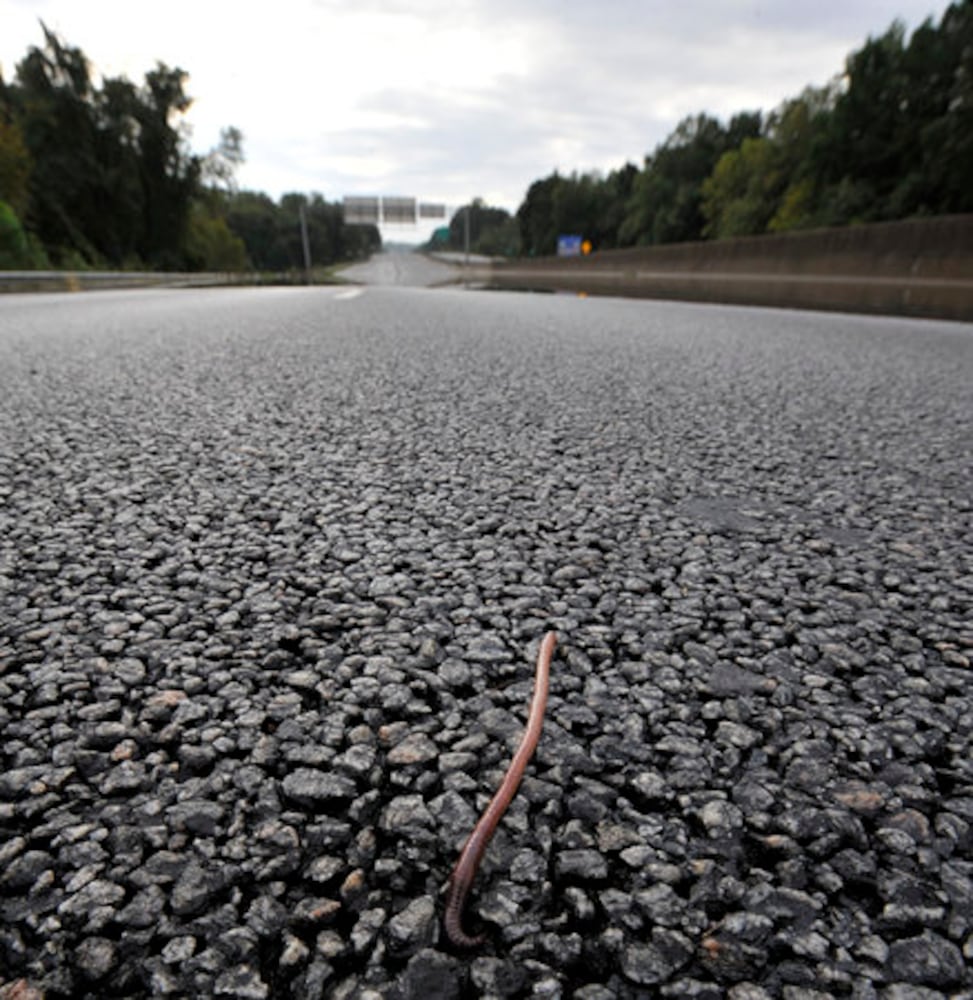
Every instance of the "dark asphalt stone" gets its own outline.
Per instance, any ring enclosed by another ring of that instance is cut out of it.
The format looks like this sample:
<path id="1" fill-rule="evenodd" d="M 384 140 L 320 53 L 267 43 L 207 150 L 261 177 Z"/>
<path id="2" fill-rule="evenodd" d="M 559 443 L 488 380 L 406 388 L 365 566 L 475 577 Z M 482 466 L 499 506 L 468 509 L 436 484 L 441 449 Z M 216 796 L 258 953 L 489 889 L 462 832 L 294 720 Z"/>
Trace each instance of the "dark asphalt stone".
<path id="1" fill-rule="evenodd" d="M 390 764 L 398 766 L 403 766 L 419 764 L 435 759 L 438 753 L 438 749 L 431 739 L 424 733 L 415 733 L 407 736 L 393 747 L 387 754 L 387 759 Z"/>
<path id="2" fill-rule="evenodd" d="M 465 978 L 463 964 L 458 960 L 429 949 L 425 949 L 410 959 L 400 980 L 396 992 L 397 1000 L 427 1000 L 431 997 L 443 998 L 443 1000 L 455 1000 L 462 995 L 462 985 Z"/>
<path id="3" fill-rule="evenodd" d="M 481 956 L 474 958 L 470 966 L 470 979 L 480 996 L 490 995 L 500 997 L 516 996 L 522 989 L 527 979 L 527 972 L 515 962 L 497 957 Z"/>
<path id="4" fill-rule="evenodd" d="M 150 779 L 144 764 L 138 761 L 124 760 L 117 764 L 111 766 L 99 782 L 99 789 L 103 795 L 108 796 L 123 795 L 128 796 L 148 788 L 150 784 Z"/>
<path id="5" fill-rule="evenodd" d="M 659 884 L 635 893 L 634 899 L 646 918 L 654 924 L 669 927 L 680 927 L 686 916 L 687 905 L 686 900 L 679 896 L 671 886 L 664 884 Z"/>
<path id="6" fill-rule="evenodd" d="M 99 910 L 107 911 L 112 916 L 114 906 L 124 898 L 125 892 L 123 887 L 107 879 L 95 878 L 85 882 L 73 892 L 68 884 L 69 896 L 58 906 L 58 912 L 64 916 L 79 919 L 89 918 Z"/>
<path id="7" fill-rule="evenodd" d="M 201 746 L 185 745 L 179 747 L 178 758 L 182 767 L 188 774 L 203 775 L 210 773 L 216 762 L 217 758 L 216 750 L 209 746 Z"/>
<path id="8" fill-rule="evenodd" d="M 104 937 L 89 937 L 81 941 L 75 954 L 75 960 L 78 968 L 86 980 L 97 981 L 106 976 L 116 965 L 118 953 L 116 943 Z"/>
<path id="9" fill-rule="evenodd" d="M 962 326 L 871 318 L 555 297 L 281 288 L 0 298 L 0 739 L 0 949 L 5 977 L 53 995 L 270 996 L 519 995 L 712 998 L 961 996 L 972 991 L 973 777 L 969 666 L 971 478 L 967 454 L 973 343 Z M 453 956 L 441 930 L 443 883 L 523 735 L 537 646 L 547 628 L 560 633 L 541 739 L 520 788 L 485 852 L 467 904 L 468 927 L 489 926 L 482 951 Z"/>
<path id="10" fill-rule="evenodd" d="M 354 798 L 357 791 L 355 783 L 350 779 L 342 775 L 305 768 L 300 768 L 284 777 L 282 784 L 284 795 L 297 805 L 312 809 L 321 808 Z"/>
<path id="11" fill-rule="evenodd" d="M 205 867 L 195 860 L 190 860 L 183 868 L 172 888 L 169 900 L 172 911 L 179 916 L 188 916 L 198 914 L 211 906 L 227 887 L 229 880 L 224 870 Z"/>
<path id="12" fill-rule="evenodd" d="M 121 722 L 115 721 L 105 721 L 97 724 L 91 728 L 87 735 L 87 744 L 97 750 L 111 750 L 131 734 L 129 726 Z"/>
<path id="13" fill-rule="evenodd" d="M 687 963 L 692 953 L 692 946 L 688 939 L 675 932 L 658 929 L 652 932 L 651 939 L 644 944 L 634 944 L 627 947 L 621 957 L 621 970 L 627 979 L 641 986 L 657 985 L 667 980 Z"/>
<path id="14" fill-rule="evenodd" d="M 391 800 L 383 811 L 379 823 L 380 828 L 387 833 L 414 839 L 426 837 L 433 822 L 433 817 L 420 795 L 402 795 Z"/>
<path id="15" fill-rule="evenodd" d="M 356 954 L 363 954 L 368 952 L 376 940 L 380 931 L 386 922 L 387 914 L 383 908 L 374 908 L 362 911 L 351 931 L 349 940 L 353 949 Z"/>
<path id="16" fill-rule="evenodd" d="M 513 658 L 510 652 L 500 640 L 492 636 L 483 636 L 475 639 L 465 651 L 465 659 L 470 662 L 485 665 L 495 665 L 510 662 Z"/>
<path id="17" fill-rule="evenodd" d="M 598 851 L 586 849 L 560 851 L 555 860 L 555 873 L 560 878 L 575 881 L 599 881 L 605 879 L 608 874 L 608 866 L 604 857 Z"/>
<path id="18" fill-rule="evenodd" d="M 217 802 L 199 799 L 192 799 L 176 803 L 167 810 L 167 817 L 171 826 L 176 830 L 184 830 L 194 834 L 209 837 L 214 836 L 221 827 L 226 811 L 224 806 Z"/>
<path id="19" fill-rule="evenodd" d="M 288 911 L 279 901 L 268 895 L 261 895 L 252 902 L 245 915 L 246 924 L 261 938 L 275 937 L 286 924 L 288 919 Z"/>
<path id="20" fill-rule="evenodd" d="M 389 946 L 393 953 L 406 956 L 414 954 L 433 943 L 437 922 L 436 905 L 431 897 L 425 896 L 411 902 L 402 910 L 389 919 L 386 933 Z"/>
<path id="21" fill-rule="evenodd" d="M 186 859 L 178 852 L 167 850 L 160 850 L 147 857 L 143 865 L 132 874 L 132 881 L 138 885 L 146 885 L 153 884 L 164 885 L 174 882 L 182 873 L 186 865 Z"/>
<path id="22" fill-rule="evenodd" d="M 269 987 L 263 980 L 257 970 L 247 965 L 241 965 L 222 972 L 216 979 L 214 992 L 215 996 L 232 997 L 241 1000 L 265 1000 L 270 994 Z"/>
<path id="23" fill-rule="evenodd" d="M 892 942 L 889 951 L 889 964 L 892 976 L 897 980 L 909 983 L 934 987 L 953 987 L 963 982 L 966 966 L 958 946 L 929 930 L 915 937 Z"/>
<path id="24" fill-rule="evenodd" d="M 33 886 L 43 872 L 50 869 L 54 863 L 53 857 L 45 851 L 33 850 L 28 850 L 8 863 L 5 869 L 0 875 L 0 884 L 6 892 L 16 892 L 25 890 Z"/>
<path id="25" fill-rule="evenodd" d="M 133 928 L 146 928 L 153 927 L 159 922 L 159 916 L 165 906 L 165 895 L 160 887 L 156 885 L 151 886 L 137 893 L 128 904 L 118 912 L 117 919 L 120 924 Z"/>

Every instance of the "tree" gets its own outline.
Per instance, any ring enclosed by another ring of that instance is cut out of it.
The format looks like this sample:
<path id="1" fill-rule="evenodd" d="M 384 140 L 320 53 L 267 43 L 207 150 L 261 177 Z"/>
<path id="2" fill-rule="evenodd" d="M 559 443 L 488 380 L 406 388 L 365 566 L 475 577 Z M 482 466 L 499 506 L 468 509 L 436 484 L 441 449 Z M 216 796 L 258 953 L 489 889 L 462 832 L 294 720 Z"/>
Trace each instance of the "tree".
<path id="1" fill-rule="evenodd" d="M 487 205 L 482 198 L 475 198 L 472 202 L 459 208 L 452 217 L 449 223 L 448 247 L 456 251 L 463 251 L 466 247 L 466 237 L 468 225 L 470 250 L 488 255 L 505 253 L 511 248 L 513 235 L 509 230 L 511 215 L 505 209 Z"/>
<path id="2" fill-rule="evenodd" d="M 28 204 L 31 159 L 19 127 L 13 121 L 4 121 L 0 116 L 0 200 L 5 201 L 11 209 L 19 215 L 26 211 Z"/>
<path id="3" fill-rule="evenodd" d="M 907 55 L 910 77 L 922 95 L 921 101 L 914 102 L 918 123 L 923 179 L 921 197 L 925 207 L 934 212 L 973 212 L 973 126 L 973 3 L 968 1 L 951 4 L 944 14 L 937 30 L 926 24 L 913 35 Z"/>
<path id="4" fill-rule="evenodd" d="M 626 208 L 632 196 L 639 173 L 638 169 L 634 164 L 626 163 L 624 167 L 610 172 L 603 186 L 605 190 L 603 211 L 597 231 L 591 235 L 596 248 L 610 248 L 620 246 L 620 231 L 624 221 Z"/>
<path id="5" fill-rule="evenodd" d="M 155 69 L 146 74 L 136 111 L 138 126 L 138 159 L 144 199 L 145 226 L 141 248 L 143 258 L 161 267 L 177 269 L 181 266 L 183 243 L 187 230 L 192 201 L 200 181 L 201 168 L 199 159 L 188 152 L 185 134 L 178 126 L 179 117 L 189 108 L 191 101 L 184 89 L 187 73 L 159 62 Z"/>
<path id="6" fill-rule="evenodd" d="M 768 117 L 761 137 L 745 137 L 741 144 L 723 154 L 702 186 L 703 198 L 702 208 L 706 221 L 704 236 L 720 238 L 748 235 L 794 228 L 810 221 L 813 211 L 814 184 L 808 170 L 809 157 L 825 116 L 833 105 L 833 88 L 808 88 L 797 98 L 785 102 Z"/>
<path id="7" fill-rule="evenodd" d="M 904 112 L 909 103 L 908 83 L 904 63 L 904 26 L 897 21 L 881 37 L 869 39 L 863 48 L 849 56 L 846 64 L 845 89 L 838 99 L 830 121 L 830 133 L 818 159 L 819 171 L 829 189 L 822 203 L 826 222 L 863 221 L 882 217 L 887 213 L 888 197 L 907 164 L 903 158 L 912 145 Z M 840 189 L 846 191 L 856 191 L 854 198 L 842 204 L 835 196 Z M 840 218 L 840 214 L 850 210 L 856 212 L 852 219 Z"/>
<path id="8" fill-rule="evenodd" d="M 740 145 L 745 138 L 758 136 L 761 124 L 761 115 L 757 112 L 744 112 L 734 116 L 726 128 L 712 116 L 701 114 L 684 118 L 662 145 L 646 160 L 644 169 L 635 181 L 625 218 L 620 228 L 619 239 L 623 245 L 664 243 L 700 239 L 706 222 L 702 210 L 702 186 L 723 153 Z"/>
<path id="9" fill-rule="evenodd" d="M 560 178 L 554 188 L 552 200 L 553 225 L 558 235 L 580 235 L 586 238 L 594 245 L 601 246 L 604 242 L 611 192 L 602 178 L 593 173 L 575 174 Z"/>
<path id="10" fill-rule="evenodd" d="M 837 99 L 825 139 L 815 150 L 814 164 L 822 181 L 817 215 L 822 223 L 832 224 L 973 209 L 973 191 L 969 179 L 973 172 L 973 4 L 967 0 L 949 6 L 938 26 L 927 20 L 907 41 L 904 27 L 896 21 L 885 33 L 868 41 L 847 59 L 843 90 Z"/>
<path id="11" fill-rule="evenodd" d="M 97 194 L 100 221 L 95 239 L 101 253 L 114 264 L 141 263 L 138 256 L 144 247 L 145 197 L 141 176 L 138 144 L 139 134 L 138 112 L 139 96 L 136 87 L 124 78 L 104 79 L 100 89 L 94 96 L 96 130 Z"/>
<path id="12" fill-rule="evenodd" d="M 349 226 L 344 224 L 342 208 L 339 204 L 328 202 L 317 193 L 311 196 L 295 193 L 284 194 L 278 205 L 263 192 L 240 191 L 227 194 L 223 203 L 228 229 L 241 239 L 252 266 L 259 271 L 278 271 L 301 270 L 304 265 L 300 231 L 300 213 L 303 206 L 305 212 L 312 260 L 317 266 L 365 256 L 381 246 L 381 237 L 376 226 Z"/>
<path id="13" fill-rule="evenodd" d="M 520 234 L 519 227 L 515 218 L 504 211 L 504 218 L 495 224 L 483 230 L 474 246 L 475 252 L 486 256 L 497 257 L 516 257 L 520 252 Z"/>
<path id="14" fill-rule="evenodd" d="M 594 172 L 564 176 L 557 173 L 532 185 L 517 213 L 522 250 L 532 254 L 554 254 L 559 235 L 581 235 L 597 249 L 619 246 L 619 233 L 639 172 L 633 164 L 626 164 L 623 168 L 613 171 L 606 177 Z"/>
<path id="15" fill-rule="evenodd" d="M 61 257 L 71 250 L 91 263 L 101 258 L 92 234 L 99 228 L 100 200 L 98 196 L 94 118 L 91 104 L 92 90 L 87 62 L 79 49 L 66 46 L 42 24 L 45 42 L 43 49 L 32 48 L 18 66 L 11 94 L 20 126 L 33 166 L 29 177 L 27 221 L 44 243 Z"/>
<path id="16" fill-rule="evenodd" d="M 189 221 L 186 246 L 188 266 L 193 270 L 224 272 L 241 272 L 249 269 L 250 265 L 244 241 L 232 232 L 223 216 L 208 209 L 201 199 L 193 205 Z"/>
<path id="17" fill-rule="evenodd" d="M 774 145 L 768 138 L 746 138 L 739 148 L 725 152 L 717 162 L 711 174 L 702 184 L 702 212 L 706 219 L 703 234 L 708 237 L 724 238 L 762 233 L 776 210 L 787 177 L 781 169 Z"/>
<path id="18" fill-rule="evenodd" d="M 185 71 L 159 63 L 137 85 L 124 78 L 104 78 L 96 85 L 84 54 L 43 26 L 44 45 L 29 49 L 9 85 L 0 77 L 0 197 L 12 206 L 3 216 L 7 245 L 20 240 L 22 218 L 30 259 L 43 260 L 45 247 L 56 265 L 78 267 L 97 265 L 232 270 L 253 266 L 270 271 L 303 267 L 298 218 L 305 210 L 313 258 L 323 264 L 366 254 L 381 244 L 378 228 L 345 226 L 340 207 L 318 196 L 286 195 L 278 205 L 266 196 L 236 190 L 236 171 L 244 161 L 242 132 L 233 127 L 223 129 L 217 147 L 203 158 L 190 151 L 184 116 L 191 105 Z"/>
<path id="19" fill-rule="evenodd" d="M 525 197 L 516 214 L 520 231 L 522 252 L 529 255 L 549 255 L 555 253 L 558 234 L 554 213 L 554 192 L 561 179 L 556 171 L 546 178 L 535 181 L 529 187 Z"/>
<path id="20" fill-rule="evenodd" d="M 815 165 L 815 151 L 824 141 L 839 91 L 838 81 L 822 87 L 808 87 L 796 98 L 786 101 L 770 115 L 766 131 L 768 137 L 774 145 L 778 170 L 785 186 L 779 195 L 775 212 L 767 225 L 768 231 L 782 231 L 816 224 L 815 214 L 820 182 Z"/>
<path id="21" fill-rule="evenodd" d="M 138 88 L 125 78 L 106 78 L 96 87 L 83 52 L 66 44 L 43 25 L 44 45 L 30 49 L 17 68 L 13 84 L 2 87 L 2 122 L 17 129 L 27 152 L 29 167 L 24 219 L 57 262 L 122 265 L 147 263 L 176 268 L 185 265 L 186 239 L 191 204 L 199 190 L 200 160 L 190 153 L 179 118 L 191 104 L 184 90 L 186 73 L 159 64 Z M 0 176 L 9 176 L 4 166 L 13 147 L 6 131 L 0 141 Z"/>
<path id="22" fill-rule="evenodd" d="M 231 193 L 236 191 L 236 172 L 245 161 L 243 150 L 243 134 L 237 127 L 231 126 L 221 130 L 219 144 L 205 156 L 201 165 L 202 178 L 209 186 Z"/>
<path id="23" fill-rule="evenodd" d="M 0 199 L 0 269 L 21 269 L 29 266 L 29 249 L 27 239 L 17 216 L 10 205 Z"/>
<path id="24" fill-rule="evenodd" d="M 262 193 L 244 191 L 234 193 L 227 198 L 227 223 L 232 232 L 242 239 L 251 262 L 259 270 L 270 270 L 272 249 L 276 238 L 277 226 L 277 209 L 272 199 Z"/>
<path id="25" fill-rule="evenodd" d="M 662 243 L 711 236 L 718 237 L 938 213 L 973 211 L 973 1 L 961 0 L 948 7 L 938 25 L 928 20 L 909 37 L 898 21 L 848 56 L 843 78 L 821 87 L 809 87 L 770 114 L 765 123 L 760 112 L 737 113 L 725 127 L 709 114 L 689 115 L 645 160 L 643 168 L 604 180 L 590 175 L 551 175 L 531 184 L 517 214 L 524 253 L 554 253 L 558 233 L 581 232 L 600 246 Z"/>

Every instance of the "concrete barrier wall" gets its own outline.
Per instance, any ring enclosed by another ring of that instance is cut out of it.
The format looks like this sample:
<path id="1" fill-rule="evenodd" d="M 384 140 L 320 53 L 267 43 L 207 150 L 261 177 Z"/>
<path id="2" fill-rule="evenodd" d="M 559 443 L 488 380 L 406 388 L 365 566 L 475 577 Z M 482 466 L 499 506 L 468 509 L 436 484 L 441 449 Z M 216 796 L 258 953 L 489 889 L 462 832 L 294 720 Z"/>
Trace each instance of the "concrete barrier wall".
<path id="1" fill-rule="evenodd" d="M 973 214 L 816 230 L 737 239 L 605 251 L 579 258 L 542 258 L 493 263 L 488 279 L 495 287 L 564 290 L 601 294 L 934 317 L 973 321 Z"/>

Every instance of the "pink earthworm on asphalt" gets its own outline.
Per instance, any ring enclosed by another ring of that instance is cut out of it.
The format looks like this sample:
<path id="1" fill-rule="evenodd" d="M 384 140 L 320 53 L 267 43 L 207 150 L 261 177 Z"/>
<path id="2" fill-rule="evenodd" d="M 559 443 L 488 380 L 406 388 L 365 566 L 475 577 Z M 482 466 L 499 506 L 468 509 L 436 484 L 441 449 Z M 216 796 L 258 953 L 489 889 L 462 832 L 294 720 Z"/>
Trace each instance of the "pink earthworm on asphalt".
<path id="1" fill-rule="evenodd" d="M 557 644 L 557 634 L 551 630 L 543 638 L 538 655 L 534 687 L 527 724 L 519 746 L 497 791 L 466 841 L 448 882 L 443 923 L 446 936 L 454 947 L 469 949 L 479 946 L 485 939 L 485 935 L 474 937 L 467 935 L 462 928 L 463 909 L 481 860 L 499 822 L 516 792 L 526 767 L 534 752 L 541 734 L 549 687 L 550 662 Z"/>

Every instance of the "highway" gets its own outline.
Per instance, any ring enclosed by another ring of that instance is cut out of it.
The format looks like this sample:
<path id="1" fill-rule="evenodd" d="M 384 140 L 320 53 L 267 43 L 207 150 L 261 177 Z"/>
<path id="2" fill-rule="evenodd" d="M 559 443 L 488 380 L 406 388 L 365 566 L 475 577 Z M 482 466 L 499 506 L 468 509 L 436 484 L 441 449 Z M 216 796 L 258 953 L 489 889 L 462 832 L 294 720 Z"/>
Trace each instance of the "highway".
<path id="1" fill-rule="evenodd" d="M 340 275 L 345 279 L 357 283 L 374 286 L 419 287 L 435 287 L 455 282 L 460 275 L 459 267 L 451 265 L 445 261 L 416 253 L 403 251 L 394 251 L 376 254 L 368 260 L 343 268 Z M 462 264 L 462 255 L 454 255 L 458 257 L 457 264 Z"/>
<path id="2" fill-rule="evenodd" d="M 973 992 L 973 329 L 971 325 L 657 302 L 408 287 L 428 282 L 385 261 L 372 285 L 0 296 L 0 981 L 60 996 L 429 997 L 943 997 Z M 488 935 L 479 955 L 453 952 L 441 936 L 442 891 L 461 844 L 499 781 L 522 732 L 539 641 L 549 628 L 558 632 L 545 727 L 535 757 L 478 873 L 464 926 Z"/>

